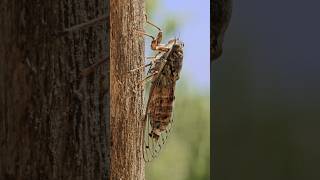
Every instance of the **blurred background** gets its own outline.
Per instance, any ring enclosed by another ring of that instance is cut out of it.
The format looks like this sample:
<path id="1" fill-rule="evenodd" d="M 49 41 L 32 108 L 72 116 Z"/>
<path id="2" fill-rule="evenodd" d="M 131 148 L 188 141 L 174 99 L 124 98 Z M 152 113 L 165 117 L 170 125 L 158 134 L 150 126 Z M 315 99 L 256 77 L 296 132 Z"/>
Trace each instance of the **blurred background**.
<path id="1" fill-rule="evenodd" d="M 211 76 L 212 104 L 211 108 L 212 124 L 211 130 L 213 135 L 212 144 L 214 155 L 212 175 L 217 180 L 320 180 L 320 140 L 320 90 L 320 56 L 319 49 L 320 35 L 320 24 L 318 19 L 320 15 L 320 1 L 276 0 L 261 1 L 251 0 L 234 1 L 231 22 L 226 35 L 224 53 L 218 61 L 211 65 L 212 71 Z"/>
<path id="2" fill-rule="evenodd" d="M 193 0 L 186 1 L 180 0 L 146 0 L 146 12 L 150 21 L 162 28 L 164 35 L 164 39 L 161 43 L 167 43 L 169 39 L 178 38 L 184 42 L 184 62 L 181 77 L 176 86 L 176 97 L 174 109 L 174 122 L 173 129 L 167 143 L 164 146 L 158 158 L 154 159 L 151 163 L 146 163 L 146 180 L 206 180 L 210 179 L 210 63 L 210 0 L 199 1 Z M 150 49 L 150 39 L 145 37 L 146 43 L 146 52 L 147 56 L 152 56 Z M 156 29 L 146 25 L 145 30 L 150 34 L 157 35 Z"/>

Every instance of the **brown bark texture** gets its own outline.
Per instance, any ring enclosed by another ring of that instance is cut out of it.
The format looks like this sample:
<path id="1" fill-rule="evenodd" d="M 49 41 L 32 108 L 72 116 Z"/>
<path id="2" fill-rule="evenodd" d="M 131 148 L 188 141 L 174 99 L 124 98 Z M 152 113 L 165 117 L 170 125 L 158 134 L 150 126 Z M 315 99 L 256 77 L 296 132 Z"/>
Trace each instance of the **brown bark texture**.
<path id="1" fill-rule="evenodd" d="M 79 179 L 109 179 L 109 114 L 108 100 L 109 94 L 109 75 L 107 63 L 102 64 L 92 73 L 84 77 L 80 75 L 82 70 L 108 56 L 108 30 L 107 21 L 98 25 L 84 28 L 73 29 L 71 32 L 63 33 L 65 29 L 80 24 L 108 13 L 108 2 L 104 0 L 59 1 L 49 0 L 44 1 L 32 0 L 0 0 L 0 127 L 0 179 L 6 180 L 17 179 L 33 180 L 42 179 L 48 180 L 55 179 L 72 180 Z"/>
<path id="2" fill-rule="evenodd" d="M 143 70 L 132 73 L 127 73 L 131 70 L 140 66 L 144 63 L 144 44 L 143 37 L 139 36 L 135 30 L 143 30 L 144 16 L 144 5 L 143 0 L 111 0 L 110 4 L 110 87 L 111 101 L 110 103 L 111 109 L 110 113 L 111 117 L 110 121 L 111 135 L 111 167 L 110 171 L 111 179 L 120 180 L 137 180 L 144 179 L 144 163 L 142 151 L 143 127 L 143 95 L 142 88 L 138 86 L 138 82 L 142 79 Z"/>

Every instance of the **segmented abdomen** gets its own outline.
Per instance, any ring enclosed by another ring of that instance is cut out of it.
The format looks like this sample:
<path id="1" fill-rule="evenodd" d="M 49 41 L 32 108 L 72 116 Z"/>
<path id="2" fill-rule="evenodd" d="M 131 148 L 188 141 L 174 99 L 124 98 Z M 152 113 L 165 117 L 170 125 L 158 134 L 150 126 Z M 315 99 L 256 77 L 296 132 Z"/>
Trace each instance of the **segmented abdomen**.
<path id="1" fill-rule="evenodd" d="M 149 117 L 151 120 L 151 125 L 153 129 L 158 129 L 161 131 L 165 130 L 166 126 L 170 123 L 171 119 L 173 106 L 174 96 L 174 87 L 166 86 L 168 87 L 155 87 L 154 90 L 154 95 L 151 97 L 150 102 L 150 106 Z"/>
<path id="2" fill-rule="evenodd" d="M 154 70 L 160 73 L 158 76 L 155 76 L 152 82 L 150 94 L 149 98 L 148 116 L 150 119 L 150 123 L 152 128 L 152 132 L 149 135 L 157 140 L 161 133 L 161 132 L 166 130 L 167 126 L 171 123 L 173 107 L 174 100 L 175 98 L 174 93 L 176 82 L 179 78 L 179 74 L 181 70 L 182 64 L 183 54 L 182 47 L 178 45 L 174 45 L 170 54 L 164 59 L 157 64 L 155 66 Z M 162 69 L 160 64 L 166 62 Z"/>

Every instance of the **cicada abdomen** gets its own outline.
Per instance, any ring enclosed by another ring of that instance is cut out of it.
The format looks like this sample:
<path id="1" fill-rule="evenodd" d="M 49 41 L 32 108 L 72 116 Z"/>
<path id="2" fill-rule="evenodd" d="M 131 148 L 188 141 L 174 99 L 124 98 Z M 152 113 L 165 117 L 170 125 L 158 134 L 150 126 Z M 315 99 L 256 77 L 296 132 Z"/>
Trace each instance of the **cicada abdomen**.
<path id="1" fill-rule="evenodd" d="M 166 142 L 172 126 L 173 120 L 173 108 L 175 97 L 175 88 L 176 82 L 179 78 L 180 72 L 182 67 L 183 57 L 183 43 L 177 39 L 170 40 L 164 47 L 169 49 L 168 51 L 160 54 L 156 57 L 154 65 L 151 68 L 150 72 L 155 74 L 152 78 L 148 101 L 146 111 L 146 119 L 145 140 L 144 157 L 145 161 L 150 162 L 153 158 L 157 157 L 162 147 Z"/>

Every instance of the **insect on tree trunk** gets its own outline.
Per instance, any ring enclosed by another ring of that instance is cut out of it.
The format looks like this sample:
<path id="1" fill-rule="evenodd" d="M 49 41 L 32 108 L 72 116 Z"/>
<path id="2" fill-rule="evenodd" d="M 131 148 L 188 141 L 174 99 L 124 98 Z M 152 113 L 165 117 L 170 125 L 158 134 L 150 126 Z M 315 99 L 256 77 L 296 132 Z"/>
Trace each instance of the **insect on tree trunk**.
<path id="1" fill-rule="evenodd" d="M 24 180 L 43 179 L 49 180 L 54 179 L 72 180 L 79 179 L 110 179 L 109 135 L 110 131 L 109 124 L 108 99 L 109 93 L 109 80 L 108 63 L 105 63 L 97 68 L 95 72 L 83 77 L 80 71 L 96 62 L 100 61 L 108 56 L 108 30 L 107 21 L 99 25 L 84 28 L 72 29 L 68 32 L 64 32 L 65 29 L 109 13 L 106 0 L 60 1 L 49 0 L 45 1 L 1 0 L 0 5 L 0 139 L 0 180 L 20 179 Z"/>
<path id="2" fill-rule="evenodd" d="M 111 118 L 110 122 L 111 132 L 111 179 L 136 180 L 144 179 L 144 163 L 142 151 L 143 129 L 143 107 L 143 93 L 137 83 L 142 79 L 143 71 L 137 71 L 133 73 L 127 73 L 132 69 L 139 67 L 144 63 L 144 47 L 143 38 L 136 34 L 136 30 L 143 30 L 144 16 L 143 10 L 144 6 L 143 0 L 111 0 L 110 7 L 110 56 L 110 75 L 111 113 L 110 111 Z"/>

